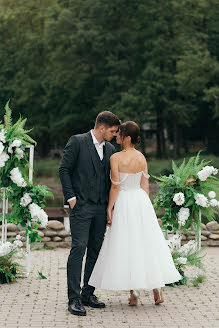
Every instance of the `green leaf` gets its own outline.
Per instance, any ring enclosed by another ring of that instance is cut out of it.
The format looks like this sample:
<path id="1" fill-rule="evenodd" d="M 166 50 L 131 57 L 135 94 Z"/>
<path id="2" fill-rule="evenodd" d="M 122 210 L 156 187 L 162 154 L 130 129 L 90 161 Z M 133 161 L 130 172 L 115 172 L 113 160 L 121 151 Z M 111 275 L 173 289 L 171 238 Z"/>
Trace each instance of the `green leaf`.
<path id="1" fill-rule="evenodd" d="M 42 273 L 38 271 L 38 273 L 41 279 L 47 279 L 47 277 L 42 274 Z"/>

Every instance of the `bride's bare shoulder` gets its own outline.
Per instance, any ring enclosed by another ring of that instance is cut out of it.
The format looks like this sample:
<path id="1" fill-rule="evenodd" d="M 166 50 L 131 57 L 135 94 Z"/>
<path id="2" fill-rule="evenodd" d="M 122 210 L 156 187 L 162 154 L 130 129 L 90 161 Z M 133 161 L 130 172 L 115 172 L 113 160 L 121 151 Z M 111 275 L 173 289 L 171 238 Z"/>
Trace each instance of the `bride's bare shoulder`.
<path id="1" fill-rule="evenodd" d="M 110 161 L 114 161 L 119 159 L 120 155 L 120 152 L 115 152 L 117 153 L 112 154 L 110 158 Z"/>
<path id="2" fill-rule="evenodd" d="M 139 159 L 143 160 L 141 161 L 146 161 L 146 158 L 145 157 L 140 151 L 136 150 L 137 154 L 138 157 L 139 155 Z"/>

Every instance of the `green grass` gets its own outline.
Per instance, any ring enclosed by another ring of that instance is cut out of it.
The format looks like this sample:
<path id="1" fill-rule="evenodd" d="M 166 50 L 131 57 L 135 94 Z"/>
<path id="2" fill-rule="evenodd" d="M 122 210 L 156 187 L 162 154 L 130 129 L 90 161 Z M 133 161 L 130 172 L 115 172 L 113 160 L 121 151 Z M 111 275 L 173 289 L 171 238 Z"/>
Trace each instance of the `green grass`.
<path id="1" fill-rule="evenodd" d="M 204 275 L 199 275 L 199 276 L 192 280 L 191 282 L 194 287 L 198 288 L 201 286 L 199 286 L 206 278 L 206 276 Z"/>
<path id="2" fill-rule="evenodd" d="M 53 177 L 58 176 L 58 172 L 60 164 L 60 159 L 36 159 L 34 162 L 34 176 L 37 177 L 42 177 L 44 176 L 49 177 Z"/>
<path id="3" fill-rule="evenodd" d="M 60 163 L 60 159 L 36 159 L 34 162 L 34 175 L 36 178 L 43 177 L 51 177 L 58 178 L 58 172 Z M 165 174 L 170 174 L 172 171 L 171 167 L 172 163 L 172 159 L 161 160 L 155 159 L 149 159 L 148 162 L 149 174 L 157 176 Z M 216 167 L 219 168 L 219 157 L 218 157 L 214 155 L 202 155 L 201 158 L 207 160 L 212 161 L 211 164 Z M 183 158 L 181 158 L 175 161 L 178 166 L 181 162 L 182 162 Z M 185 158 L 187 159 L 191 157 L 191 156 L 196 154 L 188 154 L 190 155 Z"/>

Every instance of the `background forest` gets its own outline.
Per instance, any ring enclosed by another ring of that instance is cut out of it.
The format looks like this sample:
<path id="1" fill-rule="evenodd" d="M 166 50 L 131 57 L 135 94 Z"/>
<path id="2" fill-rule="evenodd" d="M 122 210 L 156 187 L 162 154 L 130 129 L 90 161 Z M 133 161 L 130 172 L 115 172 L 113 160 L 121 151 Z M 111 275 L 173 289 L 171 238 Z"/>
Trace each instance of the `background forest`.
<path id="1" fill-rule="evenodd" d="M 38 156 L 45 157 L 53 150 L 62 149 L 71 135 L 84 132 L 93 127 L 95 116 L 99 111 L 110 110 L 119 115 L 120 119 L 133 119 L 142 127 L 142 151 L 152 150 L 158 158 L 165 158 L 169 156 L 176 158 L 182 154 L 202 148 L 209 154 L 218 155 L 219 117 L 219 0 L 213 0 L 164 0 L 22 0 L 0 0 L 0 105 L 2 109 L 10 97 L 14 120 L 21 114 L 28 118 L 29 127 L 35 126 L 31 136 L 38 142 L 37 150 Z"/>

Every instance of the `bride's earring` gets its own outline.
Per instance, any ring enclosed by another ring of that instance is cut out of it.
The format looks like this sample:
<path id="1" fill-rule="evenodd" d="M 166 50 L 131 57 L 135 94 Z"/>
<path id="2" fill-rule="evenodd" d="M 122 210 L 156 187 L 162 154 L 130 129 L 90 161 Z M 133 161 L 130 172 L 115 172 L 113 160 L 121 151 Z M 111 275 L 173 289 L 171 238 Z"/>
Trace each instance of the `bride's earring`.
<path id="1" fill-rule="evenodd" d="M 155 305 L 159 305 L 159 304 L 164 302 L 163 295 L 161 288 L 156 288 L 158 289 L 153 289 L 153 290 Z"/>

